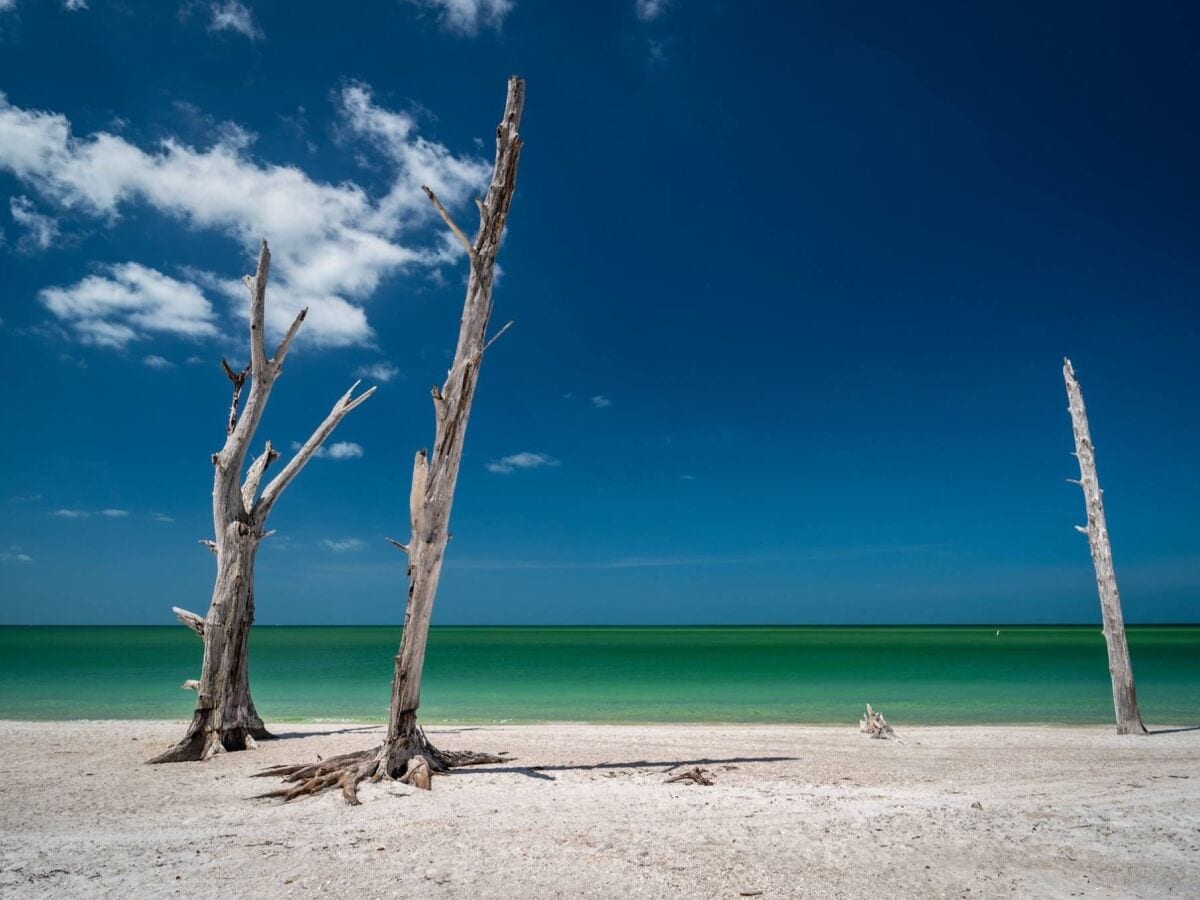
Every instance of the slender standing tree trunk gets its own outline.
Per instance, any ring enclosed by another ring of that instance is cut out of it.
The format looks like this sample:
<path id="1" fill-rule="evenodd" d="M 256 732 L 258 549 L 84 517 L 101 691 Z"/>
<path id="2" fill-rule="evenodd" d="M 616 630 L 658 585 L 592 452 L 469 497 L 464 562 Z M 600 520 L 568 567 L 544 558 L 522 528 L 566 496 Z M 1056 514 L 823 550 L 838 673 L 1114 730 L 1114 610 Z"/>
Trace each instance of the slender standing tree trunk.
<path id="1" fill-rule="evenodd" d="M 518 131 L 524 103 L 524 80 L 514 77 L 509 80 L 505 112 L 498 128 L 493 176 L 485 200 L 477 201 L 481 224 L 474 242 L 468 239 L 428 187 L 423 188 L 436 209 L 467 252 L 470 271 L 455 356 L 443 386 L 432 388 L 435 417 L 435 437 L 431 455 L 419 450 L 414 461 L 409 514 L 412 535 L 407 544 L 391 541 L 408 555 L 408 599 L 400 649 L 396 656 L 387 737 L 381 748 L 327 760 L 314 765 L 273 767 L 260 774 L 281 776 L 294 785 L 261 796 L 289 799 L 340 785 L 348 802 L 357 803 L 357 784 L 365 779 L 402 778 L 427 789 L 429 772 L 444 772 L 450 767 L 503 761 L 492 754 L 441 751 L 431 746 L 417 722 L 424 659 L 430 621 L 449 533 L 449 522 L 468 421 L 482 358 L 490 345 L 508 326 L 487 341 L 486 332 L 492 309 L 492 290 L 495 261 L 515 188 L 518 161 L 522 144 Z"/>
<path id="2" fill-rule="evenodd" d="M 1087 416 L 1081 391 L 1070 360 L 1066 358 L 1063 369 L 1080 471 L 1079 481 L 1086 503 L 1087 525 L 1075 527 L 1088 537 L 1097 581 L 1112 687 L 1118 734 L 1146 734 L 1147 730 L 1140 717 L 1111 550 Z"/>
<path id="3" fill-rule="evenodd" d="M 269 443 L 241 477 L 249 447 L 292 342 L 308 311 L 301 311 L 269 360 L 266 355 L 264 333 L 266 287 L 271 255 L 264 240 L 255 276 L 244 279 L 250 293 L 251 364 L 237 372 L 222 359 L 223 369 L 234 386 L 223 449 L 214 455 L 213 519 L 215 540 L 201 541 L 216 555 L 217 575 L 208 612 L 204 618 L 176 607 L 175 615 L 205 641 L 197 701 L 191 725 L 181 741 L 152 760 L 152 764 L 206 759 L 223 751 L 254 749 L 256 739 L 270 737 L 255 709 L 250 693 L 248 673 L 248 636 L 254 620 L 254 565 L 260 542 L 272 533 L 265 530 L 266 520 L 277 499 L 345 415 L 372 395 L 374 387 L 356 398 L 352 396 L 358 382 L 336 402 L 328 416 L 282 471 L 258 494 L 265 471 L 280 456 Z M 249 377 L 252 385 L 245 409 L 239 412 L 239 400 Z"/>

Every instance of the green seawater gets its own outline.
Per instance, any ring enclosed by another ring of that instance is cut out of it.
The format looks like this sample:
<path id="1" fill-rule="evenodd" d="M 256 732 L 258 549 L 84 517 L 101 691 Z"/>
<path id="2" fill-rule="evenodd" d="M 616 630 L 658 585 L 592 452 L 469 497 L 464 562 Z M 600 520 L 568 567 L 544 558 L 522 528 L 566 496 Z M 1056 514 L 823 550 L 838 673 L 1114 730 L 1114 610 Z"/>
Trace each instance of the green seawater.
<path id="1" fill-rule="evenodd" d="M 998 636 L 995 627 L 447 627 L 431 629 L 421 715 L 427 722 L 570 721 L 623 722 L 854 723 L 868 700 L 898 723 L 1109 723 L 1113 716 L 1104 642 L 1099 627 L 1002 627 Z M 189 630 L 173 627 L 0 627 L 0 719 L 190 718 L 195 696 L 178 685 L 199 675 L 201 644 Z M 251 636 L 251 684 L 257 708 L 266 721 L 380 721 L 386 716 L 397 627 L 255 627 Z M 1200 725 L 1200 626 L 1130 627 L 1129 640 L 1143 717 L 1151 725 Z"/>

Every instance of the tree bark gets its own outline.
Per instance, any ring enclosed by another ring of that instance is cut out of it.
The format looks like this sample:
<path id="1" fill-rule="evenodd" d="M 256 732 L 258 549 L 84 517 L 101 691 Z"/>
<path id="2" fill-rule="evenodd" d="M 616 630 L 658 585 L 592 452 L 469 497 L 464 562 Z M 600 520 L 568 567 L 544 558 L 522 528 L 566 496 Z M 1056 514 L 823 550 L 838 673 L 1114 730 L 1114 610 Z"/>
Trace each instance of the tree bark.
<path id="1" fill-rule="evenodd" d="M 431 454 L 419 450 L 414 461 L 409 513 L 411 536 L 407 545 L 390 539 L 392 544 L 408 554 L 408 596 L 401 644 L 395 660 L 387 737 L 382 747 L 309 765 L 279 766 L 265 770 L 261 776 L 279 776 L 292 785 L 260 796 L 289 799 L 340 785 L 347 802 L 357 803 L 357 786 L 362 780 L 397 779 L 428 789 L 428 772 L 444 772 L 451 767 L 505 761 L 499 756 L 481 753 L 441 751 L 431 745 L 416 721 L 429 626 L 449 533 L 449 522 L 468 421 L 483 355 L 507 325 L 489 341 L 485 337 L 492 310 L 492 292 L 495 261 L 515 189 L 518 162 L 522 143 L 518 131 L 524 103 L 524 81 L 516 76 L 509 79 L 504 116 L 498 127 L 493 175 L 485 200 L 476 201 L 480 216 L 479 232 L 473 242 L 468 239 L 428 186 L 422 189 L 466 251 L 470 270 L 455 356 L 443 386 L 432 387 L 436 431 Z"/>
<path id="2" fill-rule="evenodd" d="M 1070 360 L 1065 358 L 1063 369 L 1080 471 L 1079 483 L 1084 494 L 1088 525 L 1075 527 L 1088 537 L 1097 583 L 1112 686 L 1118 734 L 1146 734 L 1147 730 L 1140 717 L 1111 550 L 1087 416 L 1081 391 Z"/>
<path id="3" fill-rule="evenodd" d="M 214 475 L 212 505 L 215 540 L 200 541 L 216 555 L 217 573 L 208 614 L 203 618 L 180 608 L 173 608 L 180 621 L 204 640 L 203 661 L 194 718 L 182 740 L 149 762 L 160 763 L 206 759 L 221 752 L 254 748 L 256 739 L 270 737 L 255 709 L 248 684 L 249 633 L 254 620 L 254 565 L 260 542 L 271 533 L 264 530 L 267 518 L 277 498 L 346 414 L 368 399 L 374 388 L 352 398 L 357 383 L 336 402 L 329 415 L 280 474 L 256 497 L 265 470 L 279 455 L 269 443 L 249 467 L 243 483 L 242 474 L 248 450 L 292 342 L 308 311 L 301 311 L 269 360 L 266 355 L 264 334 L 265 296 L 270 260 L 268 245 L 262 242 L 256 275 L 244 279 L 250 293 L 251 364 L 239 373 L 222 359 L 222 367 L 234 386 L 223 449 L 212 456 Z M 239 401 L 248 378 L 252 385 L 244 410 L 239 411 Z"/>

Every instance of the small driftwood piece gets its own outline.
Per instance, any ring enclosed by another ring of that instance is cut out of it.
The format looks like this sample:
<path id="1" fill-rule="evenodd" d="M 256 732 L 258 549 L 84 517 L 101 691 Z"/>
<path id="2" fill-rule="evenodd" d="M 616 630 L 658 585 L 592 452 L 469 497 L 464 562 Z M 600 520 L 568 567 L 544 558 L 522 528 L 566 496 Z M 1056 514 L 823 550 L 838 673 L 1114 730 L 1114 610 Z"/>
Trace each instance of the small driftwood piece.
<path id="1" fill-rule="evenodd" d="M 892 728 L 881 713 L 877 711 L 876 712 L 868 702 L 866 706 L 866 712 L 860 722 L 860 731 L 875 739 L 899 739 Z"/>
<path id="2" fill-rule="evenodd" d="M 666 779 L 664 783 L 687 782 L 707 786 L 711 786 L 715 783 L 708 777 L 708 771 L 697 766 L 691 769 Z"/>

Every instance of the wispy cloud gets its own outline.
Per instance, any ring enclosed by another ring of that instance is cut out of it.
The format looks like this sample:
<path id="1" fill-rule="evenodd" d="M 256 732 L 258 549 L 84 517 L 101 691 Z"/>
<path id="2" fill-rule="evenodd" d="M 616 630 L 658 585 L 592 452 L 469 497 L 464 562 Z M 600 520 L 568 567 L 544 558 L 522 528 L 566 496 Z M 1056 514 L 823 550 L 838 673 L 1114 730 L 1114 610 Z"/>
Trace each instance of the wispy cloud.
<path id="1" fill-rule="evenodd" d="M 282 335 L 302 306 L 310 309 L 301 339 L 325 346 L 366 345 L 374 338 L 363 304 L 388 275 L 414 268 L 434 268 L 456 261 L 462 254 L 443 228 L 429 229 L 436 216 L 419 186 L 427 183 L 450 209 L 466 204 L 485 185 L 491 166 L 479 157 L 453 155 L 446 147 L 419 134 L 414 117 L 378 106 L 368 85 L 353 83 L 335 96 L 344 139 L 358 141 L 383 157 L 390 173 L 387 185 L 377 198 L 355 182 L 323 183 L 294 166 L 262 163 L 250 155 L 251 134 L 233 124 L 217 130 L 213 144 L 202 151 L 169 137 L 146 151 L 117 134 L 101 131 L 84 138 L 73 135 L 70 121 L 59 113 L 16 107 L 0 92 L 0 166 L 44 200 L 79 215 L 115 223 L 124 209 L 141 203 L 195 230 L 215 231 L 233 238 L 244 249 L 245 261 L 231 274 L 191 272 L 186 283 L 134 262 L 113 266 L 70 287 L 47 288 L 42 299 L 83 339 L 119 349 L 152 330 L 213 337 L 216 319 L 201 288 L 227 298 L 235 314 L 244 318 L 249 305 L 240 277 L 263 234 L 273 239 L 272 300 L 267 309 L 269 333 Z"/>
<path id="2" fill-rule="evenodd" d="M 391 381 L 400 374 L 399 368 L 388 362 L 378 362 L 360 366 L 354 371 L 357 377 L 385 383 Z"/>
<path id="3" fill-rule="evenodd" d="M 227 2 L 209 4 L 210 22 L 208 27 L 210 31 L 231 31 L 242 35 L 252 40 L 257 40 L 263 38 L 264 34 L 254 21 L 253 14 L 249 7 L 235 0 L 227 0 Z"/>
<path id="4" fill-rule="evenodd" d="M 88 9 L 88 4 L 87 0 L 64 0 L 63 5 L 64 9 L 71 11 L 79 11 Z"/>
<path id="5" fill-rule="evenodd" d="M 321 541 L 322 546 L 334 553 L 343 553 L 359 551 L 366 547 L 366 543 L 360 539 L 356 538 L 330 539 L 326 538 Z"/>
<path id="6" fill-rule="evenodd" d="M 70 508 L 60 508 L 51 512 L 51 515 L 62 518 L 73 519 L 78 519 L 87 518 L 95 514 L 110 518 L 124 518 L 130 515 L 128 510 L 117 508 L 105 508 L 95 513 L 85 510 Z"/>
<path id="7" fill-rule="evenodd" d="M 652 21 L 660 17 L 666 10 L 670 4 L 670 0 L 635 0 L 635 13 L 638 19 L 642 21 Z"/>
<path id="8" fill-rule="evenodd" d="M 592 405 L 597 408 L 606 408 L 611 406 L 611 400 L 605 396 L 601 395 L 596 395 L 591 398 Z"/>
<path id="9" fill-rule="evenodd" d="M 485 464 L 488 471 L 499 474 L 509 474 L 519 469 L 524 470 L 529 470 L 547 467 L 556 467 L 561 464 L 558 460 L 546 454 L 529 452 L 519 452 Z"/>
<path id="10" fill-rule="evenodd" d="M 33 557 L 22 551 L 21 547 L 15 545 L 11 545 L 5 550 L 0 552 L 0 562 L 6 563 L 10 562 L 21 563 L 29 563 L 33 562 Z"/>
<path id="11" fill-rule="evenodd" d="M 161 369 L 173 368 L 174 364 L 162 356 L 155 354 L 149 354 L 143 360 L 143 364 L 150 368 Z"/>
<path id="12" fill-rule="evenodd" d="M 315 458 L 341 460 L 360 458 L 364 456 L 364 450 L 362 446 L 354 442 L 342 441 L 321 446 L 314 454 Z M 301 443 L 297 441 L 292 441 L 292 449 L 297 450 L 301 448 Z"/>
<path id="13" fill-rule="evenodd" d="M 154 521 L 162 523 L 174 523 L 175 519 L 168 515 L 159 512 L 155 512 L 150 516 Z"/>
<path id="14" fill-rule="evenodd" d="M 514 0 L 408 0 L 413 4 L 439 11 L 442 24 L 448 30 L 468 35 L 475 34 L 484 26 L 499 29 L 505 17 L 511 12 L 515 5 Z"/>
<path id="15" fill-rule="evenodd" d="M 10 11 L 16 7 L 16 0 L 0 0 L 0 12 Z"/>
<path id="16" fill-rule="evenodd" d="M 33 202 L 27 196 L 10 197 L 10 212 L 14 221 L 26 231 L 25 235 L 16 246 L 21 249 L 48 249 L 53 245 L 59 234 L 59 227 L 56 219 L 35 210 Z"/>

